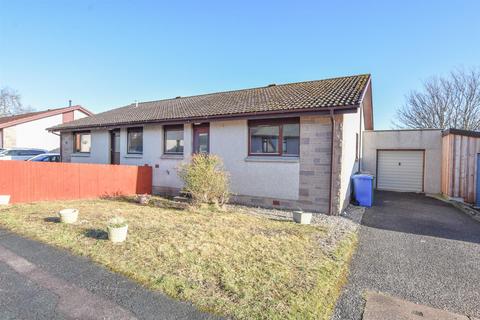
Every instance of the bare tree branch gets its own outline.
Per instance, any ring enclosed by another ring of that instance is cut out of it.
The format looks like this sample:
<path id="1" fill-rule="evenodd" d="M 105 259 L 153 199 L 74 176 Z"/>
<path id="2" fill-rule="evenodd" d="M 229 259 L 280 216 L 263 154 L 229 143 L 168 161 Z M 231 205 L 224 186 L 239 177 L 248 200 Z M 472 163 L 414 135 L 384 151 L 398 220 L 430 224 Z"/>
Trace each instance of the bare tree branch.
<path id="1" fill-rule="evenodd" d="M 394 125 L 399 128 L 438 128 L 442 129 L 451 128 L 455 128 L 469 130 L 480 130 L 480 69 L 472 68 L 468 70 L 462 69 L 457 69 L 449 73 L 448 77 L 433 77 L 423 83 L 423 91 L 412 91 L 406 97 L 406 101 L 404 105 L 397 109 L 396 121 Z"/>
<path id="2" fill-rule="evenodd" d="M 0 88 L 0 117 L 21 114 L 29 112 L 34 111 L 33 108 L 23 106 L 21 102 L 21 98 L 20 94 L 16 91 L 7 87 Z"/>

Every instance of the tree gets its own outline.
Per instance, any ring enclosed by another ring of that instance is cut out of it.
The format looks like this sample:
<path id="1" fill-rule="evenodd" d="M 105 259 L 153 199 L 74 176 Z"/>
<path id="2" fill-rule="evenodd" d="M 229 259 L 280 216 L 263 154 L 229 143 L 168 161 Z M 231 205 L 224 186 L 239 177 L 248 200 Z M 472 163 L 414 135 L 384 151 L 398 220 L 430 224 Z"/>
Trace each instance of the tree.
<path id="1" fill-rule="evenodd" d="M 480 69 L 472 68 L 467 70 L 463 69 L 458 69 L 451 72 L 445 77 L 433 77 L 423 83 L 423 91 L 413 91 L 407 95 L 405 105 L 397 110 L 397 121 L 395 125 L 400 128 L 436 128 L 440 129 L 453 128 L 468 130 L 480 130 Z"/>
<path id="2" fill-rule="evenodd" d="M 4 116 L 8 116 L 20 114 L 30 112 L 34 110 L 29 107 L 24 107 L 21 102 L 21 97 L 18 92 L 7 87 L 0 88 L 0 117 Z"/>

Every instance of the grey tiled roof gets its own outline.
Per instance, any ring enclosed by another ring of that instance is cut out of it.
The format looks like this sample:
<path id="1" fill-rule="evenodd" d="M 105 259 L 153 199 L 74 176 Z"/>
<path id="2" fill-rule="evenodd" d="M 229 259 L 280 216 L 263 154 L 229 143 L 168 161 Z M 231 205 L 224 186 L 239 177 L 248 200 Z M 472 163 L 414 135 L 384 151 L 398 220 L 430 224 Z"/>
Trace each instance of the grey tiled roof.
<path id="1" fill-rule="evenodd" d="M 132 104 L 54 127 L 49 130 L 67 130 L 108 126 L 136 124 L 149 122 L 182 121 L 223 117 L 236 116 L 247 114 L 282 113 L 292 111 L 309 111 L 332 107 L 352 106 L 360 104 L 371 75 L 367 74 L 322 80 L 286 84 L 224 92 L 138 103 L 138 106 Z"/>

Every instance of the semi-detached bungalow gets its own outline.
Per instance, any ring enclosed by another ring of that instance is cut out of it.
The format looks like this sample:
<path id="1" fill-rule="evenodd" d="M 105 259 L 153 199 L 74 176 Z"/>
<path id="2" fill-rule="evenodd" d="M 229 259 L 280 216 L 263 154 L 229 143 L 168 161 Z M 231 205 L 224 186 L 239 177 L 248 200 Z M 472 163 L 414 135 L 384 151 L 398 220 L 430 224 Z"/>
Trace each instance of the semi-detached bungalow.
<path id="1" fill-rule="evenodd" d="M 132 104 L 71 122 L 55 126 L 48 130 L 61 133 L 61 153 L 63 162 L 104 163 L 138 165 L 149 165 L 153 167 L 153 193 L 173 195 L 181 191 L 182 183 L 175 170 L 181 162 L 188 161 L 193 153 L 206 152 L 220 156 L 231 175 L 231 188 L 234 195 L 233 200 L 238 203 L 259 206 L 309 210 L 337 215 L 350 201 L 350 182 L 352 174 L 358 171 L 362 147 L 362 131 L 373 129 L 371 78 L 368 74 L 271 86 Z"/>

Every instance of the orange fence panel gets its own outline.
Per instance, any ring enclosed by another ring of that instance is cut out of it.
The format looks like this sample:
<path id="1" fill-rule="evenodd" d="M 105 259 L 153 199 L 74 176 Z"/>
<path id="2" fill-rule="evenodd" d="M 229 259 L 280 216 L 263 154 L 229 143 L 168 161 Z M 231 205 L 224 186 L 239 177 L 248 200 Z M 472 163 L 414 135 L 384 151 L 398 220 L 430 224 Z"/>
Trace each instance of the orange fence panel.
<path id="1" fill-rule="evenodd" d="M 152 194 L 152 167 L 148 166 L 136 167 L 138 166 L 69 163 L 51 163 L 16 161 L 0 161 L 0 195 L 10 195 L 10 203 L 32 202 L 46 200 L 66 200 L 95 198 L 109 196 L 143 194 Z"/>

